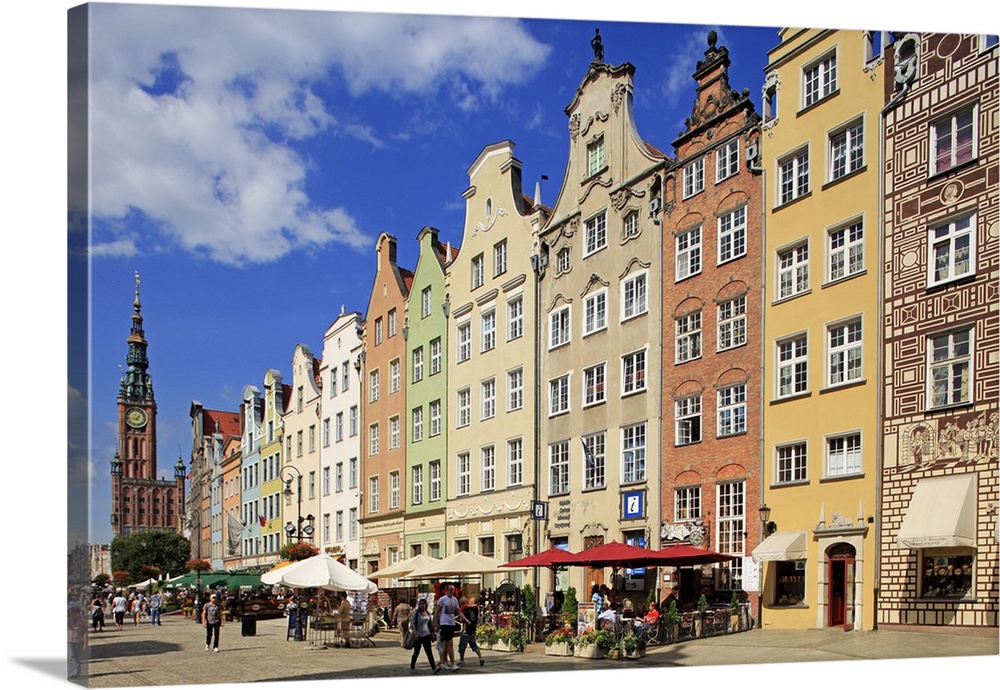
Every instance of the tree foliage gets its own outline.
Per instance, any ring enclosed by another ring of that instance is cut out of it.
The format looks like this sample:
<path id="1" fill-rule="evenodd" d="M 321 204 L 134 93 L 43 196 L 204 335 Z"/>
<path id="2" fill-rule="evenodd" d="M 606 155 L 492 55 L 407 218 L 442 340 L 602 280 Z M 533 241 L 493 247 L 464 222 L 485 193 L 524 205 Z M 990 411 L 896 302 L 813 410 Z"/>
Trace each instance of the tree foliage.
<path id="1" fill-rule="evenodd" d="M 107 586 L 111 581 L 111 576 L 106 573 L 98 573 L 93 580 L 93 584 L 98 587 L 103 588 Z"/>
<path id="2" fill-rule="evenodd" d="M 144 567 L 158 568 L 161 573 L 183 573 L 185 561 L 190 557 L 190 541 L 178 533 L 164 530 L 149 530 L 115 538 L 111 545 L 111 571 L 128 571 L 131 582 L 136 582 L 146 578 L 141 575 Z"/>

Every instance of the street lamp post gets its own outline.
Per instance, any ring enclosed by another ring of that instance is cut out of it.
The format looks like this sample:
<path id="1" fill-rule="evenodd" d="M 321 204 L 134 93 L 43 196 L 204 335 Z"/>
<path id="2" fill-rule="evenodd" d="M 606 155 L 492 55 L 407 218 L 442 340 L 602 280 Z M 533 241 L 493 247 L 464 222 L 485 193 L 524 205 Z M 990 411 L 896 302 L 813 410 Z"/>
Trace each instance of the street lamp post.
<path id="1" fill-rule="evenodd" d="M 761 525 L 762 541 L 772 534 L 777 530 L 777 524 L 770 520 L 771 510 L 764 502 L 759 509 L 759 513 Z M 758 612 L 758 627 L 762 629 L 762 618 L 763 600 L 765 591 L 764 580 L 764 563 L 762 560 L 759 566 L 760 570 L 759 577 Z"/>
<path id="2" fill-rule="evenodd" d="M 310 514 L 304 517 L 301 514 L 301 487 L 297 486 L 296 495 L 297 519 L 295 525 L 290 521 L 286 523 L 284 529 L 289 543 L 294 539 L 301 542 L 303 538 L 311 539 L 314 533 L 314 516 Z M 283 493 L 286 498 L 290 498 L 292 494 L 292 477 L 286 478 L 284 474 L 286 470 L 290 470 L 300 485 L 303 474 L 293 465 L 287 465 L 281 469 L 281 476 L 285 483 Z"/>

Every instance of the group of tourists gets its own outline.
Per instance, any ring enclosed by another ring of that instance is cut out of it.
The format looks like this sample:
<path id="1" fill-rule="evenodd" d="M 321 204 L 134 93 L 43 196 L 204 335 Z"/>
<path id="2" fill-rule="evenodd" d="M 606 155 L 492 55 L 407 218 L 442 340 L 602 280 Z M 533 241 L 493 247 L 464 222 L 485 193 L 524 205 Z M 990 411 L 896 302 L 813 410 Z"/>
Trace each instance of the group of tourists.
<path id="1" fill-rule="evenodd" d="M 108 609 L 114 618 L 115 630 L 123 630 L 127 619 L 131 621 L 134 627 L 138 626 L 142 617 L 148 617 L 152 625 L 162 625 L 161 616 L 163 601 L 162 595 L 158 592 L 154 592 L 147 597 L 142 591 L 132 591 L 127 596 L 123 590 L 119 590 L 106 596 L 98 595 L 91 600 L 89 609 L 90 625 L 93 632 L 102 632 L 105 628 L 105 613 Z"/>
<path id="2" fill-rule="evenodd" d="M 400 630 L 400 644 L 406 649 L 412 648 L 410 671 L 416 674 L 416 663 L 422 650 L 425 654 L 433 673 L 437 674 L 441 669 L 456 671 L 464 664 L 465 653 L 467 648 L 475 652 L 481 666 L 485 661 L 476 641 L 476 629 L 479 619 L 478 600 L 476 596 L 456 598 L 454 583 L 448 583 L 443 586 L 443 593 L 434 604 L 433 613 L 429 612 L 427 598 L 422 597 L 417 600 L 415 609 L 405 600 L 400 602 L 393 612 L 391 622 Z M 455 639 L 457 633 L 459 638 L 458 659 L 455 659 Z M 436 643 L 438 655 L 436 661 L 431 647 L 433 639 Z"/>

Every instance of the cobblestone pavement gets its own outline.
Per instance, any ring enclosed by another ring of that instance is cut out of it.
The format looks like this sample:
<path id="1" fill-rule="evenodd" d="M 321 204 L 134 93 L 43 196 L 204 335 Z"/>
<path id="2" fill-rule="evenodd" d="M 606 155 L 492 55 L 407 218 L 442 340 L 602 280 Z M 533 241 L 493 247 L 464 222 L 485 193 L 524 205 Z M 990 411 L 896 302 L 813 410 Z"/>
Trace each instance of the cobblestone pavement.
<path id="1" fill-rule="evenodd" d="M 90 659 L 85 665 L 85 684 L 95 688 L 270 681 L 410 677 L 409 652 L 400 647 L 396 633 L 377 634 L 374 647 L 348 649 L 316 646 L 306 641 L 287 641 L 285 623 L 282 619 L 259 621 L 256 636 L 242 637 L 240 623 L 228 623 L 222 630 L 219 654 L 204 650 L 204 629 L 190 619 L 170 615 L 159 628 L 145 623 L 116 632 L 112 628 L 90 636 Z M 608 671 L 635 668 L 702 666 L 771 662 L 792 662 L 998 655 L 1000 648 L 996 632 L 972 635 L 904 630 L 885 630 L 847 633 L 833 630 L 790 631 L 765 629 L 649 648 L 646 657 L 635 661 L 587 660 L 544 655 L 542 645 L 531 645 L 523 655 L 484 650 L 485 665 L 480 667 L 474 654 L 467 651 L 465 666 L 455 674 L 442 670 L 439 674 L 465 676 L 463 683 L 469 683 L 468 675 L 579 670 Z M 417 665 L 418 675 L 431 675 L 426 659 L 422 655 Z"/>

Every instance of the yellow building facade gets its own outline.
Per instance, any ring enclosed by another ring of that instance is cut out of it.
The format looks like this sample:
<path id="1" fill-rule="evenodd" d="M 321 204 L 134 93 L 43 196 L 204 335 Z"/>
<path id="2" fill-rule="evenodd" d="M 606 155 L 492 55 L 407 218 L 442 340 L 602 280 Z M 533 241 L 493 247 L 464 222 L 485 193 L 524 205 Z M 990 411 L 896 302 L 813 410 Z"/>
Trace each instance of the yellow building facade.
<path id="1" fill-rule="evenodd" d="M 882 64 L 870 32 L 788 29 L 779 31 L 779 44 L 769 52 L 765 81 L 761 149 L 764 178 L 764 323 L 762 343 L 764 361 L 761 526 L 763 542 L 752 552 L 761 570 L 761 620 L 764 627 L 869 629 L 873 627 L 876 539 L 875 518 L 880 445 L 879 411 L 879 112 L 883 103 Z"/>

